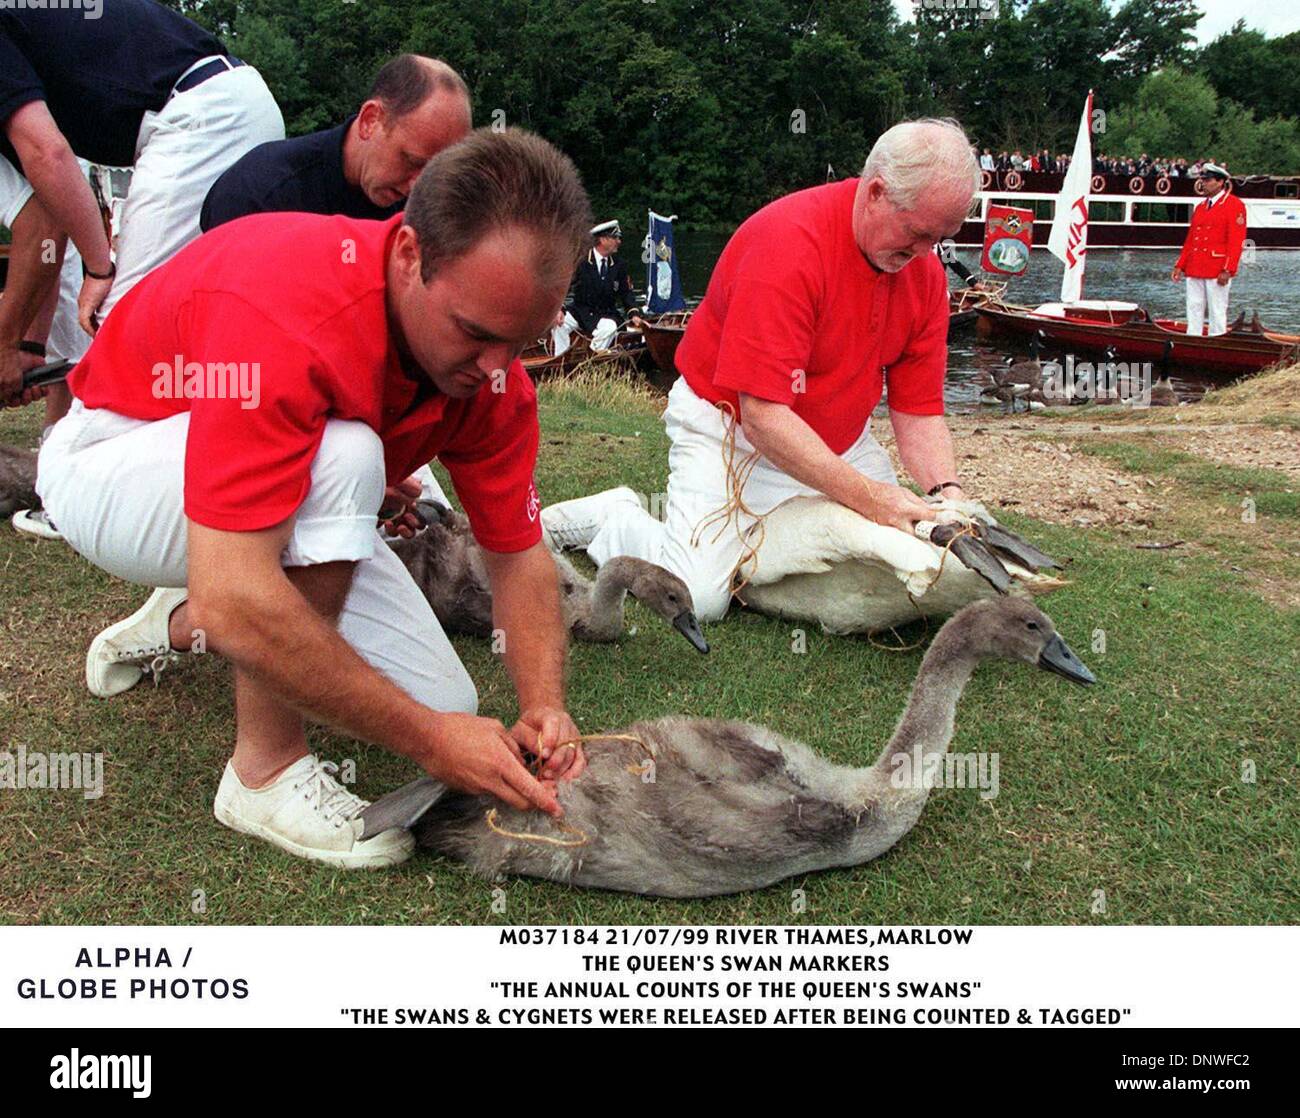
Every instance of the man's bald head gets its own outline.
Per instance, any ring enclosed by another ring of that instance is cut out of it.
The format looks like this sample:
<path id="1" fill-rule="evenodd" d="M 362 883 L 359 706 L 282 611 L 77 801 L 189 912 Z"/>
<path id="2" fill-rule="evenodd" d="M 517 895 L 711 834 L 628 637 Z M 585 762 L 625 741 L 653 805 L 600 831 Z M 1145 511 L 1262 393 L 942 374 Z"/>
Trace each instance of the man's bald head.
<path id="1" fill-rule="evenodd" d="M 472 125 L 472 109 L 469 88 L 457 72 L 441 60 L 408 53 L 393 58 L 380 69 L 352 127 L 345 149 L 345 176 L 360 187 L 375 205 L 390 206 L 407 197 L 422 168 L 435 154 L 466 136 Z"/>
<path id="2" fill-rule="evenodd" d="M 459 74 L 442 60 L 411 53 L 404 53 L 388 61 L 377 73 L 366 100 L 379 100 L 391 116 L 399 118 L 411 112 L 438 93 L 445 93 L 460 101 L 468 116 L 471 98 L 468 87 Z"/>

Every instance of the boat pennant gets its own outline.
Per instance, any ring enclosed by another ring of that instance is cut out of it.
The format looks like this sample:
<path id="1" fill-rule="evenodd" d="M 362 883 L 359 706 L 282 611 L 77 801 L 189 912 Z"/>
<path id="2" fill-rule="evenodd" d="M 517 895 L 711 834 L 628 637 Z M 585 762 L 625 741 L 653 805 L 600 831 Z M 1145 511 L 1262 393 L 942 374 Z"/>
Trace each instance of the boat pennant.
<path id="1" fill-rule="evenodd" d="M 677 215 L 664 217 L 651 210 L 649 214 L 649 231 L 645 241 L 643 257 L 647 264 L 647 310 L 653 314 L 681 310 L 686 307 L 674 246 L 673 225 Z"/>

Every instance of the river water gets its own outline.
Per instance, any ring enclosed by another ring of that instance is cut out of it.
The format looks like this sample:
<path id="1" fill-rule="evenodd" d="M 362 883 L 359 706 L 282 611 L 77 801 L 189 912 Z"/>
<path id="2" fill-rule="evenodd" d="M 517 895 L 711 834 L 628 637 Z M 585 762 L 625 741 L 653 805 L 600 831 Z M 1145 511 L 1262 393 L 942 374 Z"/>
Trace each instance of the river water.
<path id="1" fill-rule="evenodd" d="M 1185 318 L 1184 285 L 1173 283 L 1168 277 L 1178 254 L 1173 250 L 1127 250 L 1107 249 L 1089 253 L 1085 297 L 1126 300 L 1145 306 L 1156 317 Z M 1258 313 L 1265 328 L 1287 333 L 1300 333 L 1300 250 L 1257 251 L 1253 260 L 1243 261 L 1231 288 L 1229 320 L 1243 310 Z M 1003 405 L 980 403 L 976 378 L 979 371 L 1001 364 L 1013 345 L 1003 338 L 991 342 L 977 338 L 973 324 L 956 328 L 950 336 L 947 393 L 949 411 L 970 412 Z M 703 295 L 713 266 L 728 238 L 723 234 L 679 231 L 676 242 L 683 287 L 692 305 Z M 1035 250 L 1025 275 L 1010 278 L 1005 298 L 1012 302 L 1033 305 L 1058 299 L 1062 264 L 1046 251 Z M 1176 375 L 1171 379 L 1181 398 L 1195 400 L 1206 386 Z M 979 254 L 974 249 L 959 252 L 962 262 L 973 272 L 978 273 Z"/>

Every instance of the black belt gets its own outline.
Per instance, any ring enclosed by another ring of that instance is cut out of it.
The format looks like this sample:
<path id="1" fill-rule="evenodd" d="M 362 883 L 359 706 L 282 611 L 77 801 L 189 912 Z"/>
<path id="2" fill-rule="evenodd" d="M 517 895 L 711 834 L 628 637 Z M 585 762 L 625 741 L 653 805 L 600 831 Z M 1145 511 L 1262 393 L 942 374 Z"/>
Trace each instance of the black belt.
<path id="1" fill-rule="evenodd" d="M 223 59 L 214 59 L 192 70 L 176 83 L 173 89 L 173 95 L 187 91 L 196 87 L 217 74 L 246 65 L 243 61 L 233 56 L 229 56 Z"/>

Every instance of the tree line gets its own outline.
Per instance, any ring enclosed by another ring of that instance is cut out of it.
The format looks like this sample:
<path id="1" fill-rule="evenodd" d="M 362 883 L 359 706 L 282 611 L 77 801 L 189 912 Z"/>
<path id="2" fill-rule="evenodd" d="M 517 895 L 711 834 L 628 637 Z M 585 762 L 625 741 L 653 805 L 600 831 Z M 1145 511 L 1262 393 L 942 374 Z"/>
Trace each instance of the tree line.
<path id="1" fill-rule="evenodd" d="M 261 69 L 283 109 L 290 135 L 330 126 L 355 109 L 380 63 L 406 49 L 444 58 L 463 74 L 474 93 L 476 124 L 518 124 L 542 133 L 575 158 L 600 212 L 631 216 L 648 206 L 682 215 L 692 226 L 732 224 L 782 192 L 856 172 L 874 137 L 896 120 L 919 115 L 955 116 L 980 148 L 1070 151 L 1087 89 L 1107 116 L 1095 145 L 1107 154 L 1219 159 L 1235 173 L 1300 173 L 1300 34 L 1271 40 L 1240 25 L 1201 50 L 1195 49 L 1196 0 L 1127 0 L 1113 9 L 1099 0 L 919 0 L 909 21 L 901 22 L 889 0 L 477 0 L 166 0 L 221 35 L 234 53 Z"/>

